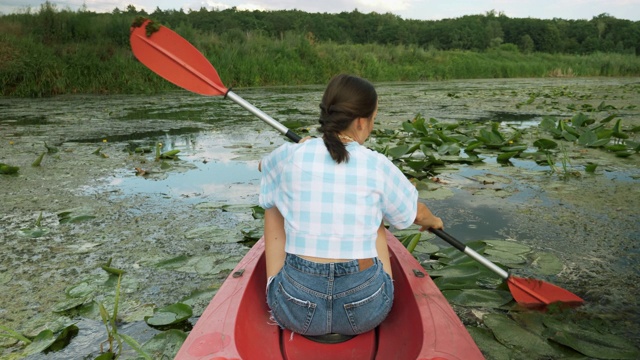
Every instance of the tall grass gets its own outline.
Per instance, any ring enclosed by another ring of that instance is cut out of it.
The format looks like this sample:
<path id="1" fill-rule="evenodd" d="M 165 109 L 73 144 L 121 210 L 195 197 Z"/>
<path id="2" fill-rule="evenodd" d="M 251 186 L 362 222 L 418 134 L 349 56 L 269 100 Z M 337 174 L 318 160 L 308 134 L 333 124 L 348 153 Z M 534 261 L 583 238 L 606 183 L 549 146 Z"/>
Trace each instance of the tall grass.
<path id="1" fill-rule="evenodd" d="M 365 77 L 375 82 L 390 81 L 424 81 L 456 79 L 503 78 L 561 76 L 640 76 L 640 58 L 633 55 L 602 53 L 587 55 L 566 55 L 539 53 L 524 54 L 507 47 L 482 52 L 462 51 L 440 51 L 422 48 L 416 45 L 340 44 L 329 42 L 315 42 L 313 36 L 285 33 L 278 38 L 269 37 L 258 32 L 231 32 L 221 35 L 197 32 L 188 26 L 179 26 L 175 29 L 196 46 L 214 66 L 227 86 L 249 86 L 323 84 L 335 73 L 346 72 Z M 99 40 L 46 44 L 32 35 L 22 35 L 19 26 L 6 26 L 10 31 L 0 33 L 0 95 L 35 97 L 67 93 L 153 93 L 176 88 L 154 74 L 134 58 L 128 44 L 106 36 L 104 41 Z M 122 29 L 113 28 L 116 33 Z"/>

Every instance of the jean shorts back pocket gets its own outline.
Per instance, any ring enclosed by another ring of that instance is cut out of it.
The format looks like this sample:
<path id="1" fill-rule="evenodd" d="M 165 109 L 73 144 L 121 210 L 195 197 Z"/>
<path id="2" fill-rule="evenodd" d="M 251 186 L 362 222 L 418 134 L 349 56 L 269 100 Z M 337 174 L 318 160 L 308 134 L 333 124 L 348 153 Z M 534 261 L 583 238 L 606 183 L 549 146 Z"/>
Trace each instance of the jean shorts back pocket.
<path id="1" fill-rule="evenodd" d="M 284 327 L 296 333 L 305 334 L 311 324 L 317 304 L 310 301 L 301 299 L 286 291 L 282 283 L 279 283 L 277 287 L 274 302 L 272 305 L 272 313 L 278 323 Z"/>
<path id="2" fill-rule="evenodd" d="M 392 299 L 387 292 L 385 283 L 380 287 L 374 293 L 361 300 L 345 304 L 344 308 L 354 333 L 362 333 L 371 330 L 381 323 L 387 317 L 392 305 Z"/>

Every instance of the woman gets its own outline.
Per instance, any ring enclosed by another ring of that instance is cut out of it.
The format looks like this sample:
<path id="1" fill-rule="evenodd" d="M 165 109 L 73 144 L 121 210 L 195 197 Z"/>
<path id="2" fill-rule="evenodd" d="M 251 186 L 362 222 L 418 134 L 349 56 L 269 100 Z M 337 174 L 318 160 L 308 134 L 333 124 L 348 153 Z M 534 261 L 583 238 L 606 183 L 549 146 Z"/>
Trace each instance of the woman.
<path id="1" fill-rule="evenodd" d="M 319 130 L 323 138 L 306 139 L 298 144 L 286 143 L 261 160 L 262 173 L 260 203 L 265 210 L 265 239 L 267 263 L 267 301 L 276 322 L 282 327 L 304 335 L 322 335 L 332 333 L 353 335 L 369 331 L 382 322 L 390 310 L 393 302 L 393 290 L 387 245 L 382 219 L 401 230 L 415 223 L 421 226 L 421 231 L 431 228 L 443 229 L 442 221 L 418 200 L 417 190 L 387 158 L 362 146 L 371 133 L 377 112 L 377 94 L 372 84 L 356 76 L 338 75 L 329 82 L 322 99 Z"/>

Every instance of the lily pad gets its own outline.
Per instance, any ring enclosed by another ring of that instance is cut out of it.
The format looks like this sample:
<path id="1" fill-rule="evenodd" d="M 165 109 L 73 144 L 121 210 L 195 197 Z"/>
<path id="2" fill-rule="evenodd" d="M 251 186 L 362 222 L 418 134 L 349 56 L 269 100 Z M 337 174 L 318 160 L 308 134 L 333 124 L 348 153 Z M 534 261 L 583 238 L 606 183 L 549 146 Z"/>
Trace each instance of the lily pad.
<path id="1" fill-rule="evenodd" d="M 496 340 L 492 332 L 489 330 L 477 327 L 469 326 L 468 325 L 467 330 L 480 349 L 486 354 L 491 354 L 491 359 L 498 360 L 510 360 L 520 358 L 524 358 L 524 356 L 516 351 L 508 348 Z"/>
<path id="2" fill-rule="evenodd" d="M 492 249 L 501 251 L 506 252 L 512 254 L 525 254 L 531 251 L 530 247 L 513 241 L 499 240 L 483 240 Z"/>
<path id="3" fill-rule="evenodd" d="M 47 329 L 40 332 L 33 340 L 24 350 L 25 355 L 31 355 L 39 353 L 45 350 L 51 346 L 56 340 L 56 338 L 52 330 Z"/>
<path id="4" fill-rule="evenodd" d="M 478 289 L 463 289 L 459 290 L 443 290 L 442 293 L 448 301 L 454 304 L 462 306 L 474 306 L 481 307 L 498 308 L 508 303 L 513 299 L 510 293 L 511 292 L 498 290 Z"/>
<path id="5" fill-rule="evenodd" d="M 191 307 L 188 305 L 180 303 L 175 303 L 162 308 L 157 309 L 152 317 L 145 317 L 146 323 L 151 326 L 165 326 L 174 324 L 179 323 L 186 320 L 190 318 L 193 314 Z"/>
<path id="6" fill-rule="evenodd" d="M 511 253 L 506 251 L 493 249 L 486 249 L 485 254 L 488 259 L 494 262 L 497 262 L 512 268 L 526 263 L 527 261 L 523 256 L 516 254 Z"/>
<path id="7" fill-rule="evenodd" d="M 536 253 L 532 256 L 533 260 L 531 265 L 536 268 L 537 268 L 540 273 L 544 275 L 555 275 L 559 273 L 563 270 L 564 266 L 561 261 L 556 255 L 549 253 L 544 253 Z"/>
<path id="8" fill-rule="evenodd" d="M 627 340 L 612 334 L 602 332 L 575 324 L 563 322 L 552 318 L 544 318 L 544 324 L 554 331 L 550 338 L 551 340 L 574 349 L 579 352 L 590 357 L 601 359 L 636 359 L 640 358 L 640 351 Z"/>
<path id="9" fill-rule="evenodd" d="M 237 239 L 230 235 L 229 230 L 222 229 L 216 226 L 208 226 L 194 229 L 189 231 L 184 234 L 187 239 L 196 239 L 205 240 L 209 242 L 218 243 L 228 243 L 237 242 Z"/>
<path id="10" fill-rule="evenodd" d="M 193 314 L 195 316 L 200 316 L 208 305 L 213 297 L 217 292 L 220 285 L 219 283 L 216 287 L 210 288 L 203 290 L 198 290 L 193 292 L 188 296 L 183 299 L 179 302 L 188 305 L 192 308 Z"/>
<path id="11" fill-rule="evenodd" d="M 474 260 L 472 262 L 468 262 L 452 265 L 446 266 L 440 269 L 432 270 L 429 273 L 431 277 L 436 277 L 459 278 L 469 277 L 478 278 L 481 276 L 492 276 L 499 277 L 493 273 L 493 272 Z"/>
<path id="12" fill-rule="evenodd" d="M 440 290 L 449 290 L 472 289 L 479 289 L 477 282 L 475 277 L 450 278 L 448 277 L 438 277 L 433 281 Z"/>
<path id="13" fill-rule="evenodd" d="M 20 229 L 18 233 L 19 235 L 31 238 L 38 238 L 43 236 L 47 234 L 49 231 L 48 229 L 40 227 L 37 227 L 33 228 L 28 228 Z"/>
<path id="14" fill-rule="evenodd" d="M 555 358 L 559 356 L 559 352 L 549 344 L 547 340 L 539 335 L 521 327 L 518 323 L 510 319 L 506 315 L 498 314 L 488 314 L 483 317 L 484 324 L 493 332 L 496 339 L 505 346 L 511 349 L 514 349 L 530 356 L 530 358 L 540 358 L 544 357 Z"/>
<path id="15" fill-rule="evenodd" d="M 154 359 L 172 359 L 176 356 L 178 351 L 186 339 L 187 337 L 187 333 L 172 328 L 171 330 L 165 331 L 156 335 L 142 346 L 142 349 Z"/>

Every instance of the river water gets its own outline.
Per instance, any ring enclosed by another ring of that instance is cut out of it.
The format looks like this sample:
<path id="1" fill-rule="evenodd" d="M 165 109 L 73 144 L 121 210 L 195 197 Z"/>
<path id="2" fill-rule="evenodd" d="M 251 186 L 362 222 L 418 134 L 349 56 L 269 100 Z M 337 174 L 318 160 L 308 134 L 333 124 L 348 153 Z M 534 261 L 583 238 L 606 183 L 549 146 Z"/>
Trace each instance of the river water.
<path id="1" fill-rule="evenodd" d="M 160 95 L 68 96 L 40 99 L 0 99 L 0 162 L 20 166 L 19 176 L 0 176 L 0 247 L 0 324 L 33 335 L 60 316 L 51 310 L 67 298 L 65 291 L 85 278 L 90 283 L 107 275 L 99 267 L 111 258 L 113 266 L 124 269 L 122 316 L 125 322 L 136 323 L 154 307 L 175 303 L 194 291 L 216 287 L 248 248 L 239 242 L 246 232 L 260 227 L 260 221 L 253 218 L 249 207 L 256 204 L 259 179 L 257 164 L 261 157 L 286 140 L 281 135 L 227 99 L 203 97 L 180 91 Z M 562 259 L 565 270 L 545 279 L 582 296 L 587 301 L 584 310 L 621 323 L 621 334 L 640 347 L 640 319 L 637 285 L 640 281 L 640 156 L 619 159 L 603 152 L 590 151 L 579 156 L 600 163 L 597 174 L 562 180 L 534 162 L 514 161 L 516 166 L 504 167 L 489 159 L 480 165 L 445 168 L 437 175 L 446 181 L 446 196 L 439 192 L 426 199 L 433 211 L 443 218 L 447 230 L 464 242 L 488 239 L 513 239 L 539 250 L 553 253 Z M 640 126 L 640 78 L 569 79 L 520 79 L 378 84 L 379 104 L 378 129 L 400 129 L 400 124 L 418 114 L 444 122 L 493 120 L 514 126 L 535 127 L 544 116 L 571 117 L 580 109 L 610 104 L 626 125 Z M 313 134 L 322 86 L 233 89 L 239 95 L 279 121 L 300 123 Z M 179 148 L 181 161 L 172 163 L 168 170 L 152 159 L 158 142 L 162 151 Z M 73 345 L 84 354 L 96 354 L 95 341 Z M 94 294 L 95 300 L 109 302 L 114 290 L 101 288 Z M 30 166 L 40 153 L 48 151 L 45 145 L 56 148 L 45 156 L 40 167 Z M 46 233 L 37 237 L 29 235 L 41 215 L 39 225 Z M 5 355 L 15 350 L 10 340 L 0 340 Z M 89 219 L 61 222 L 63 212 Z M 474 179 L 490 176 L 495 186 L 484 186 Z M 97 320 L 90 328 L 97 340 L 101 337 Z M 142 340 L 152 335 L 140 330 L 131 330 Z M 158 266 L 184 255 L 189 261 L 177 260 L 171 266 Z M 151 148 L 151 153 L 135 153 L 135 148 Z M 604 110 L 593 115 L 604 119 Z"/>

